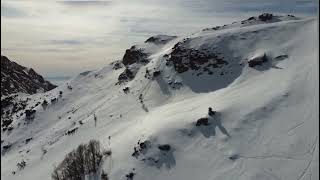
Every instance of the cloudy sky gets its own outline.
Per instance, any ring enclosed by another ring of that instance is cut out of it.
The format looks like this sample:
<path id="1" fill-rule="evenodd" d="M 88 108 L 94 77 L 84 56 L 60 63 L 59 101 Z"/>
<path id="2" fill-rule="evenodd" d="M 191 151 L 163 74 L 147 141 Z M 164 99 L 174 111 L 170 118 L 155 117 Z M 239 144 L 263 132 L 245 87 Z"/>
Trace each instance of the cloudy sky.
<path id="1" fill-rule="evenodd" d="M 58 1 L 52 0 L 1 0 L 1 54 L 25 66 L 32 67 L 37 71 L 46 76 L 72 76 L 84 71 L 102 67 L 114 60 L 121 59 L 126 48 L 143 41 L 150 36 L 158 34 L 180 35 L 192 33 L 205 27 L 225 24 L 265 12 L 285 14 L 292 14 L 302 16 L 316 16 L 318 0 L 62 0 Z"/>

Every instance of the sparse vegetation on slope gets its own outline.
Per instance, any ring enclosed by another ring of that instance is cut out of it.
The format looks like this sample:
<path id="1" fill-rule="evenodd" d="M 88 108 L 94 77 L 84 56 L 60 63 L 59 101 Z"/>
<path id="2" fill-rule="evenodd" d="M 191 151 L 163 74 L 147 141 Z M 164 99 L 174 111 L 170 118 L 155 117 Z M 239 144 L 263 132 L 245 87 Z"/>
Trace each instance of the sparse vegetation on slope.
<path id="1" fill-rule="evenodd" d="M 97 171 L 103 156 L 101 151 L 100 142 L 95 140 L 91 140 L 88 144 L 81 144 L 74 150 L 67 154 L 63 161 L 55 168 L 51 176 L 53 180 L 83 180 L 85 176 L 85 175 L 98 172 Z"/>

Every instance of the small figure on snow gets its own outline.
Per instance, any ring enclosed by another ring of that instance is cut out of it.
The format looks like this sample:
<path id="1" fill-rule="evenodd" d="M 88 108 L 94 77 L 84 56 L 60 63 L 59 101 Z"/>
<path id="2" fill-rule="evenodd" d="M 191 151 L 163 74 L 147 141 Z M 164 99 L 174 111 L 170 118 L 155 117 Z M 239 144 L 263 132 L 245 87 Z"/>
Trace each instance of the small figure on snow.
<path id="1" fill-rule="evenodd" d="M 208 110 L 208 115 L 211 116 L 215 115 L 216 112 L 215 111 L 214 112 L 210 106 Z"/>
<path id="2" fill-rule="evenodd" d="M 94 115 L 95 127 L 96 127 L 97 122 L 97 118 L 95 114 Z"/>
<path id="3" fill-rule="evenodd" d="M 108 136 L 108 143 L 110 147 L 111 145 L 111 136 Z"/>

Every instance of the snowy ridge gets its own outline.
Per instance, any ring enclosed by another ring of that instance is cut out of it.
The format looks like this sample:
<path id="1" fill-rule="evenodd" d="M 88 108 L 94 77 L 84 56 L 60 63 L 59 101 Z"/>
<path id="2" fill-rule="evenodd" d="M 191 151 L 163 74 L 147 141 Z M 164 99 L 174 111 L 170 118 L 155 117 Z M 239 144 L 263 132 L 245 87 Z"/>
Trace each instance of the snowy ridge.
<path id="1" fill-rule="evenodd" d="M 115 63 L 95 71 L 80 74 L 63 85 L 45 93 L 40 93 L 29 96 L 22 95 L 18 98 L 30 98 L 25 109 L 36 109 L 35 118 L 26 124 L 25 115 L 15 116 L 12 124 L 13 130 L 2 131 L 2 165 L 1 177 L 5 179 L 49 179 L 55 165 L 61 162 L 65 155 L 81 143 L 85 143 L 92 139 L 100 140 L 103 147 L 112 149 L 112 156 L 105 158 L 101 168 L 108 173 L 110 179 L 131 179 L 125 176 L 132 171 L 134 179 L 148 179 L 161 180 L 165 179 L 236 180 L 290 179 L 295 180 L 310 179 L 315 180 L 319 178 L 319 163 L 318 94 L 319 86 L 317 78 L 319 73 L 317 52 L 318 48 L 315 36 L 318 19 L 313 18 L 305 19 L 275 16 L 270 22 L 257 21 L 249 25 L 238 22 L 217 30 L 204 30 L 186 37 L 154 36 L 160 39 L 157 43 L 147 42 L 135 46 L 128 54 L 131 59 L 115 68 Z M 119 83 L 119 77 L 126 69 L 133 71 L 134 76 Z M 15 165 L 22 160 L 26 161 L 26 167 L 19 171 Z M 207 119 L 208 124 L 197 126 L 197 121 L 201 118 Z M 213 117 L 208 116 L 208 107 L 212 107 L 216 113 Z M 44 100 L 49 103 L 45 109 L 40 105 L 33 107 Z M 74 135 L 65 135 L 66 131 L 78 128 Z M 254 60 L 258 65 L 249 68 L 249 60 Z M 97 126 L 94 125 L 93 114 L 97 116 Z M 8 150 L 3 150 L 4 145 L 12 145 Z M 267 61 L 260 60 L 265 54 Z M 33 137 L 27 144 L 26 139 Z M 146 144 L 142 149 L 141 142 Z"/>

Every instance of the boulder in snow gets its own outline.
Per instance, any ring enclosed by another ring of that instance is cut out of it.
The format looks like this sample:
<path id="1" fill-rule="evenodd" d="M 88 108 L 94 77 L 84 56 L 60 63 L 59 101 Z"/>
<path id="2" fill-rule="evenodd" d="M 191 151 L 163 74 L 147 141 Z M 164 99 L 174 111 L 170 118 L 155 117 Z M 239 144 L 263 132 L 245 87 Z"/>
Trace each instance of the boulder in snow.
<path id="1" fill-rule="evenodd" d="M 258 56 L 253 58 L 248 61 L 249 67 L 254 67 L 256 66 L 261 65 L 266 62 L 268 61 L 268 59 L 265 53 L 263 56 Z"/>
<path id="2" fill-rule="evenodd" d="M 123 90 L 125 94 L 126 92 L 126 95 L 129 91 L 130 93 L 130 91 L 129 87 L 125 87 Z"/>
<path id="3" fill-rule="evenodd" d="M 201 118 L 197 120 L 196 125 L 197 126 L 203 126 L 201 125 L 205 126 L 208 126 L 209 124 L 209 122 L 208 118 Z"/>
<path id="4" fill-rule="evenodd" d="M 127 49 L 122 60 L 122 63 L 126 66 L 136 63 L 147 63 L 150 61 L 147 59 L 148 55 L 141 49 L 137 49 L 136 46 L 133 46 L 129 49 Z"/>

